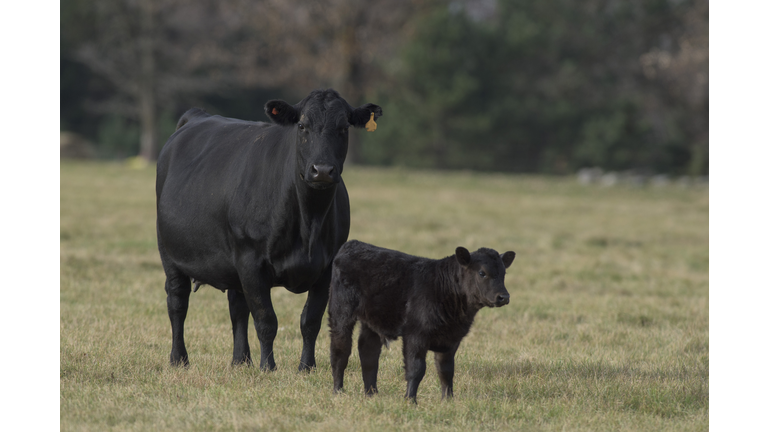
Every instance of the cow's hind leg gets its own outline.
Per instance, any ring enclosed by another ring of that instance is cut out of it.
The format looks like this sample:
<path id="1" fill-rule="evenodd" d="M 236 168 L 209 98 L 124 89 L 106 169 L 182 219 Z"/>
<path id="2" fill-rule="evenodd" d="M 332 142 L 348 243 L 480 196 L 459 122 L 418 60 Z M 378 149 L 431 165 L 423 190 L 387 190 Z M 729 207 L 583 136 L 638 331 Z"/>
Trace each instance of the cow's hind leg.
<path id="1" fill-rule="evenodd" d="M 170 364 L 176 366 L 188 366 L 189 362 L 184 340 L 184 324 L 188 310 L 191 287 L 190 279 L 173 268 L 166 268 L 166 279 L 165 288 L 167 295 L 167 307 L 172 329 L 172 349 L 170 355 Z"/>
<path id="2" fill-rule="evenodd" d="M 242 292 L 230 288 L 228 291 L 229 308 L 233 334 L 234 343 L 232 365 L 246 364 L 251 366 L 252 362 L 248 338 L 248 329 L 250 310 L 248 307 L 245 297 Z"/>
<path id="3" fill-rule="evenodd" d="M 302 352 L 298 369 L 300 371 L 308 371 L 316 367 L 315 352 L 316 339 L 322 326 L 322 319 L 328 302 L 329 294 L 329 278 L 323 277 L 309 291 L 301 317 L 300 325 L 303 342 Z"/>
<path id="4" fill-rule="evenodd" d="M 362 323 L 360 334 L 358 340 L 358 350 L 360 358 L 365 395 L 371 396 L 378 393 L 377 384 L 377 376 L 379 364 L 379 360 L 382 346 L 382 341 L 380 336 L 366 325 Z"/>

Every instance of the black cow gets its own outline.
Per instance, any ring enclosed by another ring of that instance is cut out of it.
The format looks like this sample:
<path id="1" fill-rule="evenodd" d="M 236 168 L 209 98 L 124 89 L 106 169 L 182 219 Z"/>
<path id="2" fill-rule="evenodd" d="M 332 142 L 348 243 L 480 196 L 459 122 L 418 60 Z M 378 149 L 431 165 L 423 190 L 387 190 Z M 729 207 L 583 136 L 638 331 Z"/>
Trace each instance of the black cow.
<path id="1" fill-rule="evenodd" d="M 315 344 L 327 302 L 333 257 L 349 236 L 350 214 L 348 195 L 341 176 L 348 145 L 348 127 L 360 127 L 383 114 L 381 108 L 371 103 L 354 109 L 333 89 L 315 91 L 294 106 L 278 99 L 266 102 L 265 111 L 274 124 L 246 121 L 210 115 L 199 109 L 190 109 L 180 119 L 175 133 L 169 139 L 158 158 L 156 187 L 158 248 L 166 276 L 167 307 L 172 329 L 171 364 L 189 365 L 184 340 L 184 323 L 188 308 L 192 279 L 197 284 L 208 284 L 223 291 L 227 289 L 234 341 L 232 364 L 252 363 L 247 334 L 249 313 L 253 315 L 261 350 L 260 368 L 274 370 L 273 343 L 278 327 L 270 296 L 272 286 L 282 286 L 294 293 L 309 292 L 301 317 L 303 344 L 299 371 L 315 367 Z"/>
<path id="2" fill-rule="evenodd" d="M 352 334 L 356 321 L 361 321 L 358 348 L 366 395 L 377 393 L 378 363 L 382 344 L 402 336 L 407 388 L 405 396 L 415 402 L 418 387 L 426 371 L 426 355 L 428 350 L 433 351 L 444 398 L 453 396 L 454 356 L 463 337 L 468 333 L 477 312 L 484 306 L 499 307 L 509 303 L 509 295 L 504 285 L 505 270 L 514 260 L 515 252 L 506 252 L 501 255 L 492 249 L 482 248 L 470 254 L 466 248 L 457 247 L 454 255 L 438 260 L 417 257 L 352 240 L 343 246 L 334 260 L 330 291 L 329 320 L 331 339 L 331 362 L 335 393 L 342 389 L 344 373 L 352 347 Z"/>

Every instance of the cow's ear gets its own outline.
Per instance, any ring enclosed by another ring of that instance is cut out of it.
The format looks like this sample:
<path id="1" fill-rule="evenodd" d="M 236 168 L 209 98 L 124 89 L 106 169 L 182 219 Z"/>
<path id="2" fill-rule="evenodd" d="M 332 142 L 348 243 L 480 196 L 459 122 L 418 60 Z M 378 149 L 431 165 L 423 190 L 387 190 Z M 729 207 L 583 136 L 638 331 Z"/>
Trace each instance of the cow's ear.
<path id="1" fill-rule="evenodd" d="M 505 268 L 507 268 L 511 265 L 515 258 L 516 254 L 516 253 L 512 251 L 508 251 L 503 254 L 501 254 L 501 258 Z"/>
<path id="2" fill-rule="evenodd" d="M 272 121 L 278 124 L 285 126 L 295 124 L 299 121 L 299 113 L 295 107 L 281 100 L 270 100 L 265 105 L 265 112 Z"/>
<path id="3" fill-rule="evenodd" d="M 460 265 L 464 266 L 468 266 L 470 263 L 471 259 L 469 251 L 465 248 L 461 246 L 457 247 L 455 251 L 456 255 L 456 258 Z"/>
<path id="4" fill-rule="evenodd" d="M 371 114 L 373 114 L 373 119 L 374 121 L 383 115 L 382 109 L 377 105 L 369 103 L 357 108 L 353 110 L 349 117 L 349 123 L 353 126 L 359 128 L 365 126 L 371 119 Z"/>

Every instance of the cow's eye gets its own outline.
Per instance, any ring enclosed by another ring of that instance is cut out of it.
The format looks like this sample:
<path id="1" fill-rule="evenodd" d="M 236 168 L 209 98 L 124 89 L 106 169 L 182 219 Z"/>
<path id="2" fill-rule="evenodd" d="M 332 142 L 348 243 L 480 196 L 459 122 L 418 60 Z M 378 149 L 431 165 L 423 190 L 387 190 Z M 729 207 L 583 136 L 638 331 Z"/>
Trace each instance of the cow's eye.
<path id="1" fill-rule="evenodd" d="M 301 123 L 298 123 L 298 127 L 300 131 L 304 131 L 305 130 L 305 126 Z"/>
<path id="2" fill-rule="evenodd" d="M 479 276 L 483 278 L 486 278 L 487 276 L 487 274 L 482 270 L 479 271 Z"/>

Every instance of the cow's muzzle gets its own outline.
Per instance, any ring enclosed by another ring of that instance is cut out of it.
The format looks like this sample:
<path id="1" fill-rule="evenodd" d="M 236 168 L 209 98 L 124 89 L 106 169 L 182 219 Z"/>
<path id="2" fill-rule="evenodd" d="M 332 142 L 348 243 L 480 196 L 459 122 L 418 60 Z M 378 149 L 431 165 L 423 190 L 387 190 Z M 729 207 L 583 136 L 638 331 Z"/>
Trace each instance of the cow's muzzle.
<path id="1" fill-rule="evenodd" d="M 309 171 L 309 177 L 307 180 L 313 183 L 326 183 L 330 184 L 338 182 L 338 177 L 335 171 L 334 166 L 330 165 L 320 164 L 313 164 Z"/>

